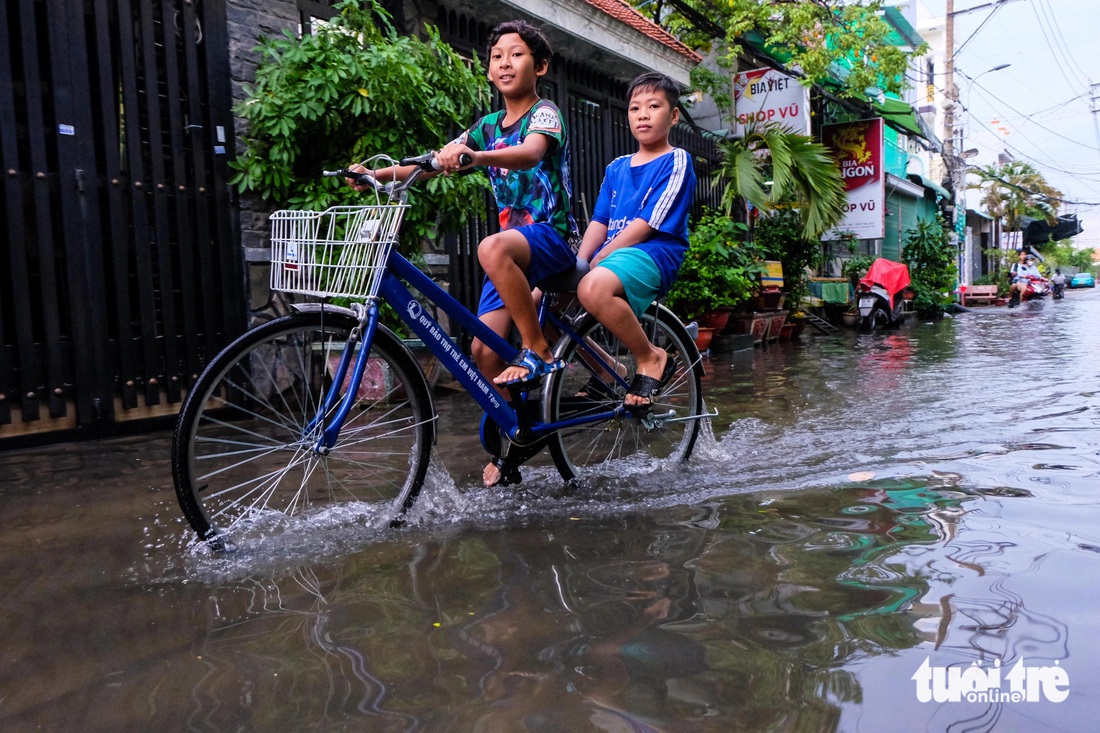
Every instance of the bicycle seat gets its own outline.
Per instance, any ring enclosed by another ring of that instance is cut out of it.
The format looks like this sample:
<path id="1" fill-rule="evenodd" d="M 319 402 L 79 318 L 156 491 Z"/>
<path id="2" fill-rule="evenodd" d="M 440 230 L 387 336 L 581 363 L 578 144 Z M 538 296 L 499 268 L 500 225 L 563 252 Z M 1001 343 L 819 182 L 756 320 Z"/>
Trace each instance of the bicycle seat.
<path id="1" fill-rule="evenodd" d="M 575 291 L 581 279 L 590 269 L 590 263 L 578 258 L 573 268 L 556 274 L 544 279 L 535 285 L 545 292 L 555 293 Z"/>

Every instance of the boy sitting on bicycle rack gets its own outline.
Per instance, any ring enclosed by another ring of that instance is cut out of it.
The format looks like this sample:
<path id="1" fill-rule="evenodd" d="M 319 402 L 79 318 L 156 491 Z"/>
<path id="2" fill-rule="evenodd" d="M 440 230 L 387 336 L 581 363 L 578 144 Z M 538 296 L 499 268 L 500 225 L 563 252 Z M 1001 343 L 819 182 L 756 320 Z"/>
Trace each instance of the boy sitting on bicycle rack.
<path id="1" fill-rule="evenodd" d="M 565 365 L 555 360 L 539 323 L 532 295 L 532 283 L 576 266 L 576 256 L 568 240 L 579 235 L 570 211 L 569 147 L 563 116 L 554 103 L 539 98 L 536 89 L 538 79 L 547 73 L 553 49 L 543 33 L 523 20 L 505 22 L 493 28 L 488 41 L 488 77 L 503 97 L 505 109 L 485 116 L 435 155 L 441 171 L 451 173 L 474 167 L 486 168 L 497 204 L 501 231 L 480 241 L 477 255 L 486 275 L 478 310 L 480 320 L 504 337 L 515 323 L 522 345 L 510 365 L 479 340 L 473 342 L 473 355 L 480 371 L 500 388 L 529 386 Z M 397 166 L 373 172 L 379 181 L 404 180 L 416 166 Z"/>
<path id="2" fill-rule="evenodd" d="M 670 77 L 653 71 L 634 78 L 628 89 L 628 116 L 631 132 L 640 145 L 636 153 L 614 159 L 607 168 L 591 221 L 585 233 L 578 256 L 594 266 L 580 282 L 577 295 L 585 309 L 610 330 L 635 357 L 636 370 L 623 403 L 628 407 L 645 407 L 668 384 L 677 369 L 673 359 L 662 349 L 652 346 L 638 319 L 654 299 L 667 292 L 674 282 L 688 246 L 688 220 L 696 185 L 690 154 L 669 144 L 670 129 L 679 121 L 679 87 Z M 608 385 L 589 384 L 588 391 L 611 391 Z"/>

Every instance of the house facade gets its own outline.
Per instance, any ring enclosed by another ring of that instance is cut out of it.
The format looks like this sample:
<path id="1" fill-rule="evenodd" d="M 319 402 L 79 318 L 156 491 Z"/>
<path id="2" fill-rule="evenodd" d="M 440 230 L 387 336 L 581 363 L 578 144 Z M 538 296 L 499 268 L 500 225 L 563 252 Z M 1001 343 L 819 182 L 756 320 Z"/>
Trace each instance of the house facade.
<path id="1" fill-rule="evenodd" d="M 42 435 L 102 435 L 157 417 L 171 418 L 207 361 L 248 326 L 250 313 L 270 305 L 266 285 L 267 208 L 228 185 L 239 123 L 232 112 L 260 59 L 255 48 L 260 35 L 302 31 L 332 14 L 330 4 L 303 0 L 122 0 L 109 6 L 73 0 L 29 0 L 10 9 L 0 34 L 0 227 L 8 243 L 0 288 L 0 447 Z M 434 22 L 461 53 L 480 53 L 489 29 L 500 20 L 522 17 L 543 26 L 558 51 L 544 90 L 566 113 L 572 133 L 578 218 L 594 203 L 604 164 L 632 148 L 623 98 L 630 77 L 653 68 L 684 82 L 698 57 L 620 0 L 547 0 L 525 3 L 458 1 L 446 3 L 382 2 L 406 32 L 415 32 L 422 22 Z M 427 255 L 465 302 L 473 303 L 480 278 L 472 248 L 495 224 L 484 220 L 443 238 Z M 675 142 L 695 154 L 701 205 L 715 200 L 711 171 L 717 156 L 713 139 L 681 125 Z"/>

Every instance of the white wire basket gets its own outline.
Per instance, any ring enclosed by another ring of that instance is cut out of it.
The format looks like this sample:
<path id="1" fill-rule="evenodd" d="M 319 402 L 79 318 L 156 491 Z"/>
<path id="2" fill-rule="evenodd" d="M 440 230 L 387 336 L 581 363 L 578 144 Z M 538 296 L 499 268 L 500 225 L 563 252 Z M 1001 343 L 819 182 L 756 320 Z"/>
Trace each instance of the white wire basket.
<path id="1" fill-rule="evenodd" d="M 337 206 L 322 212 L 285 210 L 272 213 L 271 290 L 325 297 L 362 298 L 375 295 L 391 249 L 394 245 L 407 204 L 387 203 L 367 206 Z"/>

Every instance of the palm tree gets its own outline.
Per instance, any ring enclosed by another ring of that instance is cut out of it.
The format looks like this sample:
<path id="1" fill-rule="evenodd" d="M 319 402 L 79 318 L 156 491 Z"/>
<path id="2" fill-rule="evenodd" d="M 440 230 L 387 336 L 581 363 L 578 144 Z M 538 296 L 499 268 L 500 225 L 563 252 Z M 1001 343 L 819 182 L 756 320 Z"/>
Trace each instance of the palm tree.
<path id="1" fill-rule="evenodd" d="M 993 165 L 972 170 L 981 180 L 977 183 L 969 187 L 984 191 L 981 204 L 995 218 L 1003 220 L 1005 231 L 1017 231 L 1020 227 L 1022 218 L 1044 219 L 1050 224 L 1056 223 L 1062 193 L 1048 184 L 1043 175 L 1030 164 L 1022 161 L 1011 161 L 1002 166 Z"/>
<path id="2" fill-rule="evenodd" d="M 846 199 L 839 167 L 825 146 L 775 123 L 748 130 L 743 138 L 724 141 L 719 145 L 724 157 L 717 175 L 725 184 L 723 202 L 729 214 L 746 202 L 763 211 L 791 205 L 799 210 L 803 238 L 815 240 L 842 220 Z"/>

